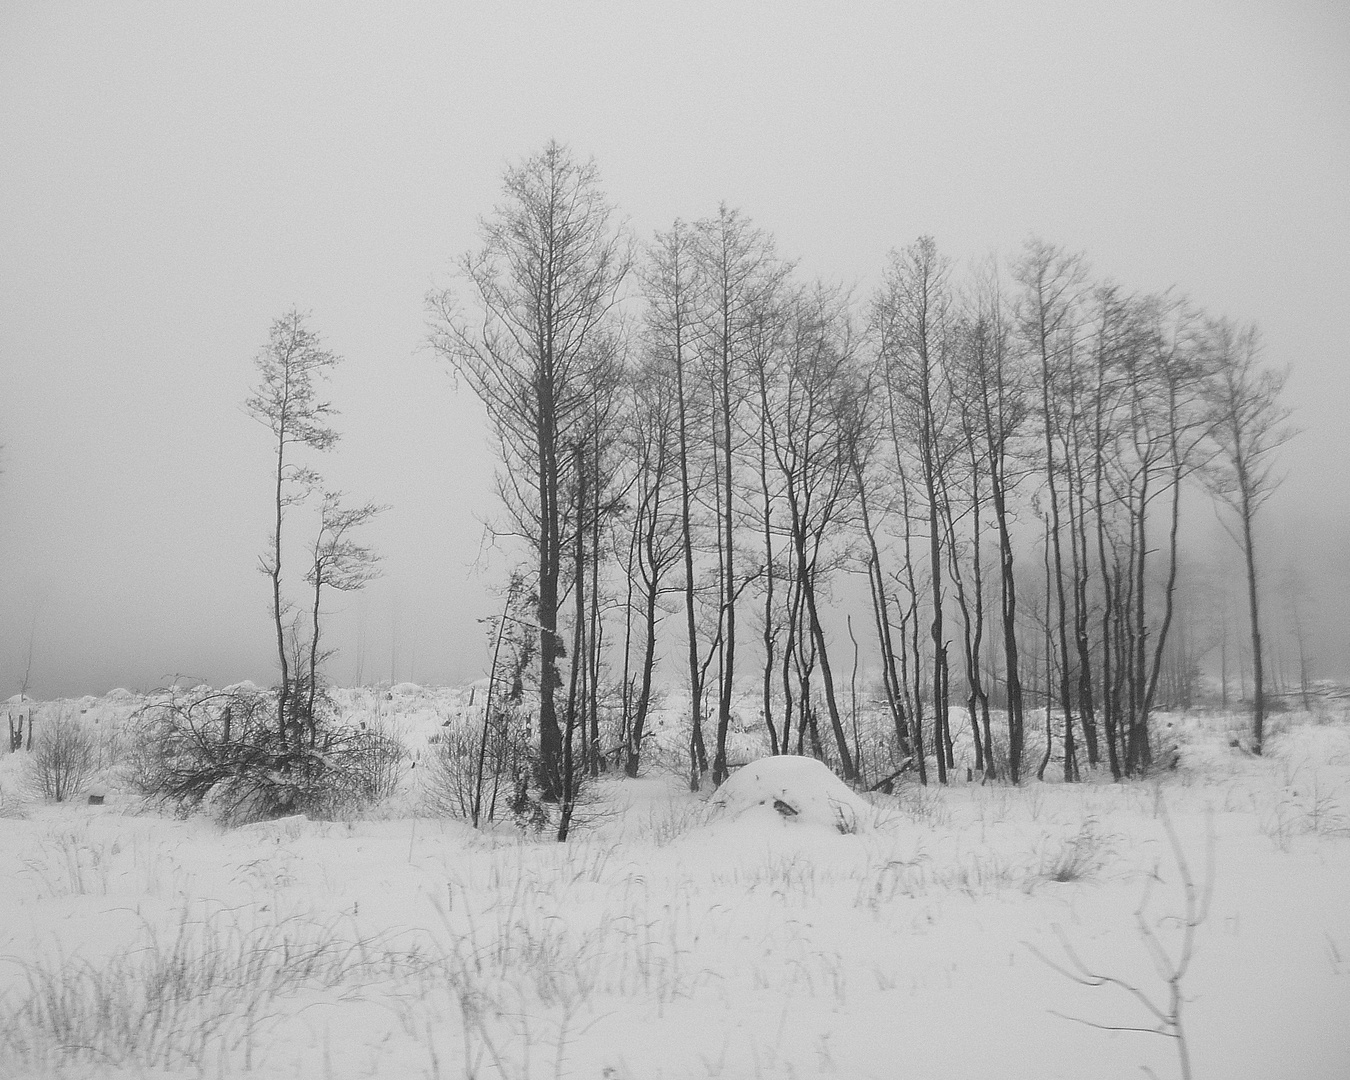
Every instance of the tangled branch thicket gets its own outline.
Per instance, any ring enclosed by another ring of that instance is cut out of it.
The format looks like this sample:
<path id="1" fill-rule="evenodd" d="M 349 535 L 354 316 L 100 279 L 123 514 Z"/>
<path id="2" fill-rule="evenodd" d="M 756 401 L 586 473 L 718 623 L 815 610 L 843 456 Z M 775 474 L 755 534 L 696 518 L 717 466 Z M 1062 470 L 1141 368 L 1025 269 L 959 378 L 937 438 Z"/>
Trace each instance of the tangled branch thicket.
<path id="1" fill-rule="evenodd" d="M 204 808 L 224 823 L 237 824 L 300 813 L 326 818 L 374 804 L 392 793 L 398 778 L 398 763 L 407 753 L 397 739 L 387 733 L 332 722 L 314 726 L 307 740 L 282 743 L 269 720 L 274 716 L 275 698 L 271 692 L 237 688 L 219 691 L 203 688 L 186 691 L 172 690 L 141 711 L 130 766 L 132 783 L 146 796 L 174 807 L 181 813 Z"/>

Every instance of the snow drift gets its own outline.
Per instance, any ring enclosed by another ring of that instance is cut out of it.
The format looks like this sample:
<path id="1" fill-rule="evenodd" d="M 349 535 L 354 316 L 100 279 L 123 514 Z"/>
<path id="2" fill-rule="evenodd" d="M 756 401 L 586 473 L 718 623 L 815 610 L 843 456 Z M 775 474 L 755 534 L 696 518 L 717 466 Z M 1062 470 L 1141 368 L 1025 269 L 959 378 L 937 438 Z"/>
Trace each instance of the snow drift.
<path id="1" fill-rule="evenodd" d="M 735 772 L 719 789 L 709 803 L 714 818 L 741 818 L 761 807 L 769 808 L 790 823 L 823 826 L 848 834 L 868 831 L 872 808 L 841 781 L 819 760 L 802 756 L 773 756 L 754 761 Z"/>

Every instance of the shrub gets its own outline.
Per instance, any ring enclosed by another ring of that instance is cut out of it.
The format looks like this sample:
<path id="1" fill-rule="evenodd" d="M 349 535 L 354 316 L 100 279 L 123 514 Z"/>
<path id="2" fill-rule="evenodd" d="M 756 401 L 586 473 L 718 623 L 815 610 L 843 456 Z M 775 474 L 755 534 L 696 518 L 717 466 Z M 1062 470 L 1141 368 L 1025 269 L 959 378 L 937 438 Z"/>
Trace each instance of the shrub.
<path id="1" fill-rule="evenodd" d="M 512 815 L 518 822 L 542 827 L 541 810 L 532 799 L 529 790 L 533 761 L 525 731 L 512 706 L 495 709 L 493 719 L 487 726 L 485 743 L 483 728 L 470 717 L 456 717 L 431 738 L 434 754 L 428 772 L 426 794 L 432 812 L 472 822 L 477 803 L 479 825 Z M 483 761 L 480 791 L 479 758 Z"/>
<path id="2" fill-rule="evenodd" d="M 143 711 L 137 726 L 136 748 L 132 755 L 131 780 L 145 796 L 172 805 L 182 814 L 203 808 L 225 824 L 239 824 L 300 813 L 327 818 L 369 805 L 392 792 L 404 752 L 398 741 L 388 734 L 328 721 L 302 735 L 293 730 L 283 743 L 275 725 L 275 695 L 243 687 L 220 692 L 201 688 L 185 692 L 171 691 Z"/>
<path id="3" fill-rule="evenodd" d="M 350 810 L 377 804 L 392 797 L 396 792 L 403 775 L 403 764 L 409 756 L 407 748 L 393 732 L 380 725 L 345 730 L 355 738 L 355 743 L 346 747 L 350 751 L 351 783 L 345 793 L 350 799 Z M 344 808 L 334 803 L 334 809 L 339 810 Z"/>
<path id="4" fill-rule="evenodd" d="M 97 764 L 97 746 L 94 738 L 75 715 L 63 707 L 54 717 L 40 725 L 34 741 L 29 776 L 34 795 L 60 802 L 79 794 L 91 779 Z"/>

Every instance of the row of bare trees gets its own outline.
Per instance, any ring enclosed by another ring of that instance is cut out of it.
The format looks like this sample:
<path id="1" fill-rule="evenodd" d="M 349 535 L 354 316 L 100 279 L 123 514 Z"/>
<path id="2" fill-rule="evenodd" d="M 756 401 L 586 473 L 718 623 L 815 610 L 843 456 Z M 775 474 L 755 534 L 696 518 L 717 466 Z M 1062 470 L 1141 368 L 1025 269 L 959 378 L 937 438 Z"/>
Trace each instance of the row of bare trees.
<path id="1" fill-rule="evenodd" d="M 433 345 L 484 403 L 497 443 L 504 532 L 533 552 L 539 648 L 538 740 L 544 797 L 562 803 L 563 836 L 581 775 L 598 771 L 609 757 L 637 774 L 660 668 L 687 686 L 689 781 L 722 783 L 733 764 L 729 738 L 753 675 L 758 718 L 773 752 L 821 755 L 853 783 L 875 783 L 911 759 L 921 779 L 946 782 L 956 766 L 953 725 L 964 710 L 979 773 L 1023 780 L 1033 706 L 1040 707 L 1046 731 L 1037 776 L 1058 756 L 1067 781 L 1100 764 L 1118 778 L 1150 767 L 1149 727 L 1176 607 L 1183 494 L 1201 481 L 1228 506 L 1248 571 L 1253 656 L 1260 657 L 1253 516 L 1275 485 L 1274 452 L 1287 435 L 1279 374 L 1262 367 L 1255 331 L 1206 315 L 1172 294 L 1137 295 L 1093 278 L 1081 256 L 1032 240 L 1009 267 L 991 263 L 960 277 L 929 237 L 892 254 L 876 293 L 862 300 L 835 286 L 804 280 L 764 231 L 731 207 L 635 244 L 620 227 L 594 167 L 555 143 L 506 172 L 503 202 L 481 223 L 483 246 L 460 261 L 460 284 L 430 296 Z M 881 725 L 859 722 L 856 677 L 860 649 L 851 623 L 854 669 L 845 695 L 836 629 L 837 592 L 858 593 L 864 579 Z M 1263 708 L 1259 662 L 1252 747 L 1260 751 Z"/>

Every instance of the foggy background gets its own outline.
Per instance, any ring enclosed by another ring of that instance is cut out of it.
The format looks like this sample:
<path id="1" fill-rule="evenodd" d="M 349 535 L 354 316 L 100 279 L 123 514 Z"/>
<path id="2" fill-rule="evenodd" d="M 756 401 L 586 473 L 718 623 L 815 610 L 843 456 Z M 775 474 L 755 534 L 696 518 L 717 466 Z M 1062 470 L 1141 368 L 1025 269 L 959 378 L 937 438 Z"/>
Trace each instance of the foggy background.
<path id="1" fill-rule="evenodd" d="M 174 675 L 220 683 L 275 678 L 266 581 L 256 568 L 269 531 L 270 436 L 243 409 L 270 321 L 295 304 L 344 362 L 329 388 L 344 438 L 318 465 L 337 487 L 393 506 L 366 535 L 385 556 L 385 577 L 336 604 L 334 679 L 457 682 L 481 676 L 487 659 L 480 626 L 513 559 L 482 548 L 494 464 L 478 402 L 425 349 L 424 296 L 476 240 L 476 219 L 496 202 L 502 169 L 555 137 L 597 161 L 606 188 L 640 238 L 728 201 L 772 233 L 805 275 L 842 279 L 870 295 L 888 251 L 928 232 L 959 266 L 994 251 L 1011 257 L 1030 233 L 1086 253 L 1096 273 L 1138 290 L 1178 286 L 1208 311 L 1260 324 L 1269 361 L 1294 368 L 1285 396 L 1303 433 L 1282 453 L 1289 479 L 1262 515 L 1270 637 L 1285 633 L 1282 583 L 1304 589 L 1314 676 L 1350 678 L 1350 458 L 1344 439 L 1350 407 L 1350 9 L 1342 2 L 1213 3 L 845 3 L 3 4 L 0 30 L 0 698 L 19 691 L 32 647 L 30 695 L 45 697 L 160 685 Z M 1192 587 L 1221 588 L 1235 559 L 1204 498 L 1189 503 Z"/>

